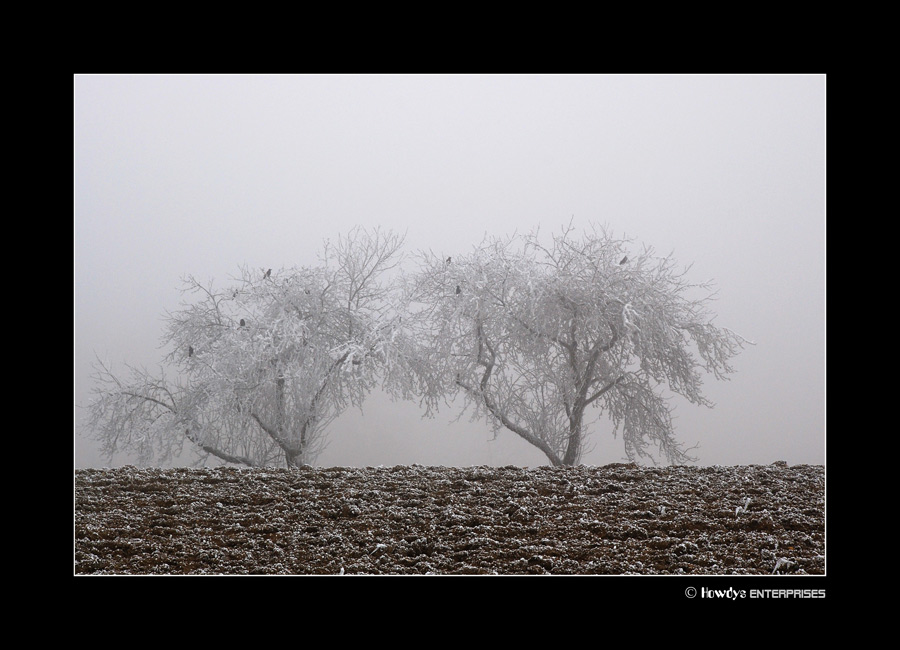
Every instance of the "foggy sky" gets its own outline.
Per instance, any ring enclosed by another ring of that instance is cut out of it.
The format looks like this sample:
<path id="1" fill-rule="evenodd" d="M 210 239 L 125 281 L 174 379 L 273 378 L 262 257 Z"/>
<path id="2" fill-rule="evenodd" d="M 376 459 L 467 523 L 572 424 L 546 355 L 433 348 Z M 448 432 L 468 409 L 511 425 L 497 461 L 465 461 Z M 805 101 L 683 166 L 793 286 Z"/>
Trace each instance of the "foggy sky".
<path id="1" fill-rule="evenodd" d="M 429 248 L 441 255 L 466 254 L 486 236 L 541 229 L 556 232 L 571 220 L 579 231 L 596 222 L 693 267 L 688 277 L 696 282 L 714 278 L 719 289 L 715 323 L 756 342 L 733 360 L 737 372 L 725 383 L 709 377 L 705 385 L 713 410 L 676 401 L 676 436 L 688 446 L 699 443 L 700 464 L 825 463 L 825 77 L 821 75 L 747 76 L 430 76 L 161 76 L 77 75 L 74 94 L 75 222 L 74 426 L 89 398 L 89 366 L 96 353 L 122 371 L 125 363 L 156 369 L 162 357 L 163 314 L 180 306 L 179 279 L 187 273 L 225 286 L 241 267 L 275 268 L 314 264 L 324 238 L 335 239 L 357 225 L 407 232 L 406 252 Z M 493 442 L 490 427 L 449 410 L 423 421 L 418 405 L 372 395 L 362 414 L 350 410 L 333 425 L 319 465 L 545 465 L 545 456 L 510 432 L 501 430 Z M 624 446 L 603 420 L 593 431 L 583 463 L 600 465 L 624 459 Z M 76 467 L 105 467 L 92 442 L 74 434 Z M 130 462 L 118 456 L 112 466 Z"/>

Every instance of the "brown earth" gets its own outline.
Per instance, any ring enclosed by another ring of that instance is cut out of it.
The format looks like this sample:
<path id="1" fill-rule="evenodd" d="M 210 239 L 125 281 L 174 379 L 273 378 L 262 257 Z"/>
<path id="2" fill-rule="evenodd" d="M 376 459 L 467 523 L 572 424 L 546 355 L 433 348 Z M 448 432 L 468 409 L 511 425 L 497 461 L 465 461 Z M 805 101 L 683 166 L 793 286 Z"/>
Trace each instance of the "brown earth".
<path id="1" fill-rule="evenodd" d="M 648 468 L 622 464 L 569 468 L 474 467 L 460 468 L 409 466 L 367 468 L 227 469 L 87 469 L 75 471 L 75 574 L 431 574 L 825 574 L 825 467 L 779 463 L 768 465 Z"/>

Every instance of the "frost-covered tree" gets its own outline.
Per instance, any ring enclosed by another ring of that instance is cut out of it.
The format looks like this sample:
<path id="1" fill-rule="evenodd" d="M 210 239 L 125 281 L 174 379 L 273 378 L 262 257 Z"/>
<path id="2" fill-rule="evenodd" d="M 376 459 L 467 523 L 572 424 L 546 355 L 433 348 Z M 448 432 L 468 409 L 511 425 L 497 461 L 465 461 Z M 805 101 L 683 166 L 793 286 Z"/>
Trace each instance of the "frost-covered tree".
<path id="1" fill-rule="evenodd" d="M 699 405 L 712 406 L 701 392 L 702 370 L 721 380 L 733 371 L 728 362 L 748 341 L 729 330 L 714 326 L 707 306 L 712 297 L 710 283 L 692 284 L 669 257 L 657 257 L 651 248 L 635 249 L 632 241 L 616 238 L 600 227 L 579 236 L 570 226 L 544 244 L 537 232 L 504 240 L 488 239 L 469 255 L 421 255 L 420 270 L 407 282 L 412 318 L 407 320 L 420 344 L 418 369 L 427 384 L 425 402 L 432 410 L 444 399 L 462 392 L 465 407 L 474 407 L 474 415 L 486 417 L 497 430 L 506 428 L 542 451 L 553 465 L 568 466 L 579 464 L 592 423 L 591 414 L 611 418 L 614 435 L 621 432 L 629 459 L 663 456 L 670 464 L 691 460 L 675 438 L 666 390 Z"/>
<path id="2" fill-rule="evenodd" d="M 327 244 L 318 266 L 275 270 L 243 269 L 232 285 L 218 289 L 187 276 L 184 291 L 190 298 L 179 311 L 168 315 L 163 342 L 169 351 L 164 362 L 172 377 L 132 368 L 128 379 L 119 378 L 107 364 L 95 363 L 95 386 L 87 426 L 109 459 L 117 452 L 133 452 L 142 463 L 172 458 L 188 445 L 201 454 L 201 462 L 209 457 L 249 466 L 312 464 L 325 445 L 328 425 L 349 406 L 359 406 L 394 361 L 398 320 L 385 275 L 399 263 L 402 238 L 390 232 L 355 230 L 332 246 Z"/>

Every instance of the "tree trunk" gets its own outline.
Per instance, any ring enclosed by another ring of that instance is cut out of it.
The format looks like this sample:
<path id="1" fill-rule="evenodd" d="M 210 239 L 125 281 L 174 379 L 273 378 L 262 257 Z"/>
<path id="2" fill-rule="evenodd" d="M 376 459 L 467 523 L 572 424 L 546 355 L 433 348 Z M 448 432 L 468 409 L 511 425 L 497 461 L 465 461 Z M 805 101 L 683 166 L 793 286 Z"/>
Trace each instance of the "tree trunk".
<path id="1" fill-rule="evenodd" d="M 303 455 L 302 450 L 296 451 L 291 451 L 285 450 L 285 458 L 286 464 L 288 468 L 296 468 L 304 466 L 306 463 L 302 462 L 303 460 Z"/>
<path id="2" fill-rule="evenodd" d="M 581 427 L 582 413 L 578 412 L 570 422 L 570 430 L 565 454 L 562 460 L 563 466 L 573 466 L 577 465 L 580 459 L 581 443 L 582 434 Z"/>

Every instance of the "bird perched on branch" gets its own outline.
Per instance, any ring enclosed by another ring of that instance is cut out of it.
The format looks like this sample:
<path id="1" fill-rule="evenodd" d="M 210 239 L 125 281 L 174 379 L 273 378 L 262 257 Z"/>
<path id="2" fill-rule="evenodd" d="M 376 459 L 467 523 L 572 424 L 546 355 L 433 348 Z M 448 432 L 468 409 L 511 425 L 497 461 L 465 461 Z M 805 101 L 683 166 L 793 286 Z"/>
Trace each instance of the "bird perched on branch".
<path id="1" fill-rule="evenodd" d="M 449 264 L 452 262 L 452 257 L 448 256 L 447 260 L 446 258 L 446 263 Z"/>
<path id="2" fill-rule="evenodd" d="M 457 285 L 456 288 L 456 292 L 455 290 L 456 295 L 459 295 L 461 293 L 461 289 L 460 285 Z"/>
<path id="3" fill-rule="evenodd" d="M 270 277 L 272 269 L 271 268 L 267 270 L 264 276 L 264 278 L 266 278 Z"/>
<path id="4" fill-rule="evenodd" d="M 194 351 L 193 347 L 189 345 L 188 350 L 188 356 L 190 357 L 192 356 Z"/>
<path id="5" fill-rule="evenodd" d="M 244 319 L 242 318 L 239 323 L 240 327 L 244 327 L 246 324 Z"/>
<path id="6" fill-rule="evenodd" d="M 628 257 L 626 256 L 622 258 L 622 259 L 619 263 L 619 265 L 623 265 L 624 264 L 628 261 Z"/>

